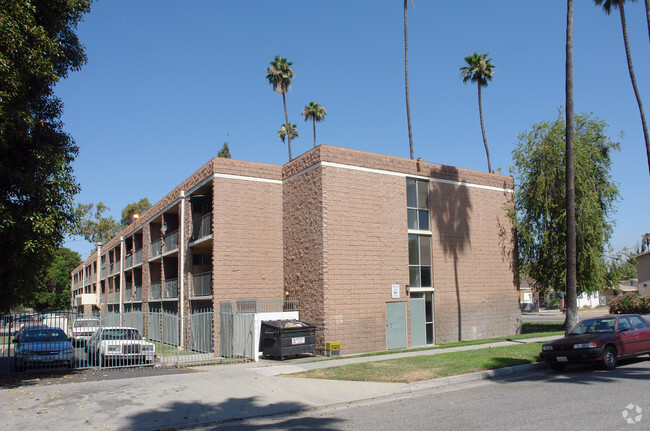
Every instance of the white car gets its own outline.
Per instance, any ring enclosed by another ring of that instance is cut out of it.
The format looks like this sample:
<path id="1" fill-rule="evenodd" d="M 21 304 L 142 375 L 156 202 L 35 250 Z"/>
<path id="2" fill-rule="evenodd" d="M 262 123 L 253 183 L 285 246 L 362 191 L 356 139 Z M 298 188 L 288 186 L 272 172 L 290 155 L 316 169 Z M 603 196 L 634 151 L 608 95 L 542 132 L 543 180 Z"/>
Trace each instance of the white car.
<path id="1" fill-rule="evenodd" d="M 105 327 L 97 329 L 87 342 L 85 349 L 88 355 L 88 361 L 90 365 L 99 363 L 103 366 L 107 366 L 112 364 L 121 365 L 153 364 L 156 358 L 155 349 L 155 345 L 143 339 L 137 328 L 129 327 Z"/>
<path id="2" fill-rule="evenodd" d="M 71 337 L 73 345 L 81 345 L 85 344 L 101 325 L 99 319 L 93 318 L 81 318 L 74 320 L 71 330 Z"/>

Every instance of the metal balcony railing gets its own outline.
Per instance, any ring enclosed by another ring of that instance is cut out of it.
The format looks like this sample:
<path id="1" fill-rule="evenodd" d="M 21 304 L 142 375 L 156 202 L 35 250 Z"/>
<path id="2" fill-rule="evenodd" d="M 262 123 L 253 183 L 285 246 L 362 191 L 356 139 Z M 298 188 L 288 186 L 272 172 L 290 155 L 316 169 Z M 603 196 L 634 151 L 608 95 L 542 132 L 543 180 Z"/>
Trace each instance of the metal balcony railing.
<path id="1" fill-rule="evenodd" d="M 202 238 L 209 236 L 212 232 L 212 212 L 194 220 L 193 223 L 193 228 L 192 241 L 196 241 Z"/>
<path id="2" fill-rule="evenodd" d="M 192 288 L 191 292 L 194 297 L 208 296 L 212 296 L 212 289 L 211 272 L 204 272 L 206 273 L 194 274 L 192 278 Z"/>
<path id="3" fill-rule="evenodd" d="M 178 280 L 176 279 L 170 279 L 164 281 L 163 299 L 173 299 L 178 298 Z"/>
<path id="4" fill-rule="evenodd" d="M 153 282 L 155 283 L 151 283 L 150 290 L 150 300 L 160 300 L 161 298 L 161 282 Z"/>
<path id="5" fill-rule="evenodd" d="M 174 250 L 178 248 L 178 231 L 176 230 L 166 235 L 164 240 L 165 252 L 168 252 Z"/>
<path id="6" fill-rule="evenodd" d="M 153 258 L 157 257 L 161 255 L 161 239 L 159 239 L 151 243 L 151 258 Z"/>
<path id="7" fill-rule="evenodd" d="M 136 250 L 133 256 L 133 265 L 137 265 L 142 263 L 142 249 L 138 249 L 140 250 Z"/>
<path id="8" fill-rule="evenodd" d="M 134 255 L 130 254 L 126 256 L 125 257 L 125 269 L 131 268 L 133 265 L 133 256 Z"/>

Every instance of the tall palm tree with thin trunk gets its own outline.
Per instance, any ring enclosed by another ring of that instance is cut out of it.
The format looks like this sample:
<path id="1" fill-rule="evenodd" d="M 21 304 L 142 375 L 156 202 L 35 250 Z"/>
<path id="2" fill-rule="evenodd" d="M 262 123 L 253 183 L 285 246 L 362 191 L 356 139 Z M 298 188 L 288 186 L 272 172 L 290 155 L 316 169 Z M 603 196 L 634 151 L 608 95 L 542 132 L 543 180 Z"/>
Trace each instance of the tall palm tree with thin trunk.
<path id="1" fill-rule="evenodd" d="M 488 53 L 480 54 L 475 52 L 464 58 L 466 65 L 460 68 L 460 74 L 464 84 L 471 81 L 477 83 L 478 91 L 478 99 L 480 122 L 483 140 L 487 158 L 488 168 L 488 172 L 492 173 L 489 151 L 485 131 L 482 108 L 482 102 L 481 87 L 487 87 L 488 82 L 492 80 L 495 67 L 491 62 L 492 58 L 487 58 Z"/>
<path id="2" fill-rule="evenodd" d="M 650 140 L 646 121 L 641 99 L 637 85 L 633 68 L 628 38 L 624 7 L 625 0 L 594 0 L 596 5 L 602 5 L 605 12 L 609 15 L 614 8 L 619 10 L 622 29 L 625 49 L 629 73 L 635 95 L 640 113 L 646 148 L 649 172 L 650 174 Z M 638 0 L 630 0 L 630 2 L 635 2 Z"/>
<path id="3" fill-rule="evenodd" d="M 289 125 L 286 103 L 286 94 L 291 86 L 291 80 L 296 76 L 290 67 L 293 63 L 282 57 L 276 56 L 274 60 L 270 62 L 270 66 L 266 69 L 267 73 L 266 77 L 273 90 L 282 95 L 285 118 L 285 125 Z M 292 136 L 288 133 L 287 137 L 288 141 L 289 159 L 291 162 L 292 158 L 291 140 Z"/>
<path id="4" fill-rule="evenodd" d="M 407 6 L 408 0 L 404 0 L 404 35 L 405 57 L 405 89 L 406 101 L 407 119 L 409 140 L 410 152 L 410 158 L 414 160 L 414 152 L 411 121 L 410 110 L 409 88 L 408 73 L 408 42 L 407 19 Z M 411 0 L 412 6 L 414 7 L 413 0 Z"/>
<path id="5" fill-rule="evenodd" d="M 567 332 L 578 323 L 577 302 L 577 266 L 575 200 L 575 156 L 574 145 L 575 133 L 573 87 L 573 0 L 567 0 L 566 48 L 565 77 L 566 117 L 565 137 L 566 153 L 565 157 L 566 163 L 565 167 L 566 171 L 566 243 L 566 308 L 565 331 Z"/>
<path id="6" fill-rule="evenodd" d="M 650 38 L 650 0 L 645 0 L 646 11 L 646 15 L 647 21 L 648 30 L 649 40 Z"/>
<path id="7" fill-rule="evenodd" d="M 305 121 L 312 120 L 313 124 L 313 132 L 314 140 L 313 144 L 315 149 L 316 143 L 316 122 L 324 121 L 327 114 L 326 108 L 313 101 L 312 100 L 309 104 L 305 105 L 301 115 L 303 116 Z"/>

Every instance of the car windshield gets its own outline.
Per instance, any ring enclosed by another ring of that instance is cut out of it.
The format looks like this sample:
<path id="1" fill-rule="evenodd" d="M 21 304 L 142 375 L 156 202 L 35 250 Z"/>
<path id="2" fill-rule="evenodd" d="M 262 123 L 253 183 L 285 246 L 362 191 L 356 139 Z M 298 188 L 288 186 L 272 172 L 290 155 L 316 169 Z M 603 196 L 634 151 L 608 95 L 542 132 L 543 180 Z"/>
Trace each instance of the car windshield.
<path id="1" fill-rule="evenodd" d="M 80 327 L 96 327 L 100 326 L 100 322 L 97 320 L 78 320 L 73 323 L 73 326 L 77 328 Z"/>
<path id="2" fill-rule="evenodd" d="M 613 332 L 616 324 L 616 318 L 598 318 L 596 319 L 591 319 L 585 320 L 581 322 L 575 327 L 573 329 L 569 334 L 577 335 L 591 333 L 606 333 Z"/>
<path id="3" fill-rule="evenodd" d="M 117 328 L 115 329 L 107 329 L 103 331 L 102 336 L 102 340 L 141 340 L 141 337 L 137 329 L 129 328 Z"/>
<path id="4" fill-rule="evenodd" d="M 38 343 L 43 342 L 64 341 L 68 339 L 65 334 L 62 330 L 50 329 L 44 329 L 42 330 L 26 331 L 21 338 L 21 343 Z"/>

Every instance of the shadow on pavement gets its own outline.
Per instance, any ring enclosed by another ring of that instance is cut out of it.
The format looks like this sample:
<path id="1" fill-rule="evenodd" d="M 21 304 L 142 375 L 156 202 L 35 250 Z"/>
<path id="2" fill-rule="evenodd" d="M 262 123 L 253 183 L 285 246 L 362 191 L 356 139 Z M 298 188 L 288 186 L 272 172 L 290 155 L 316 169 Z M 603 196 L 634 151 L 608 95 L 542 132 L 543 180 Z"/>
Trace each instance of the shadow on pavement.
<path id="1" fill-rule="evenodd" d="M 257 429 L 305 430 L 309 429 L 328 430 L 342 429 L 334 425 L 344 420 L 335 418 L 285 417 L 284 414 L 298 411 L 309 407 L 300 403 L 286 402 L 268 405 L 261 405 L 257 402 L 257 398 L 231 398 L 219 404 L 188 403 L 179 401 L 155 410 L 141 412 L 131 417 L 128 429 L 139 430 L 157 430 L 164 429 L 168 430 L 183 429 L 189 427 L 203 430 L 218 429 L 234 429 L 238 430 Z M 271 423 L 265 425 L 260 418 L 274 416 Z M 247 423 L 246 419 L 251 420 L 255 418 L 255 423 Z"/>

